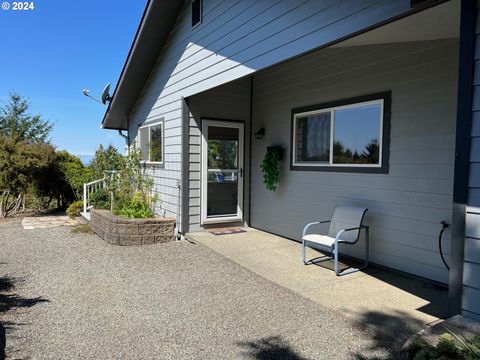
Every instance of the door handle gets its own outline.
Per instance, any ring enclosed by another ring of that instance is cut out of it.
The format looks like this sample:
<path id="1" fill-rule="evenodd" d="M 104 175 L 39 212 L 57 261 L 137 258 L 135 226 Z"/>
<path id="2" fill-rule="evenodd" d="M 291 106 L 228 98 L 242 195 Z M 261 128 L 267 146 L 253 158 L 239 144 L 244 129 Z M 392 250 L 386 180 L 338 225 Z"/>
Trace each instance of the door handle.
<path id="1" fill-rule="evenodd" d="M 243 168 L 240 168 L 240 172 L 239 170 L 240 174 L 240 178 L 241 176 L 243 179 Z"/>

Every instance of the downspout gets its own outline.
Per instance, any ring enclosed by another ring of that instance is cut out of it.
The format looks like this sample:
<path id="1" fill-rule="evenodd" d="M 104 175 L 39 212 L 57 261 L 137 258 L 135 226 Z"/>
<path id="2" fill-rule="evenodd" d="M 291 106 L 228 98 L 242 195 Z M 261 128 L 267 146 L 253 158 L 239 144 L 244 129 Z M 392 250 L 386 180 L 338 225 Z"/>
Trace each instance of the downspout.
<path id="1" fill-rule="evenodd" d="M 127 122 L 127 132 L 126 136 L 122 131 L 124 130 L 118 130 L 118 134 L 123 138 L 124 138 L 126 147 L 126 151 L 127 155 L 130 148 L 130 144 L 129 130 L 129 124 L 130 120 L 128 115 L 126 116 Z"/>
<path id="2" fill-rule="evenodd" d="M 250 78 L 250 94 L 249 123 L 250 121 L 249 128 L 249 179 L 248 184 L 249 188 L 248 195 L 248 226 L 250 227 L 252 226 L 251 201 L 252 195 L 251 197 L 252 181 L 252 144 L 253 122 L 253 75 Z"/>
<path id="3" fill-rule="evenodd" d="M 127 135 L 123 134 L 122 130 L 118 130 L 118 134 L 123 138 L 124 138 L 127 149 L 129 148 L 130 144 L 130 140 L 128 134 L 128 129 L 127 131 Z"/>
<path id="4" fill-rule="evenodd" d="M 179 210 L 180 224 L 177 236 L 178 239 L 185 235 L 189 230 L 189 205 L 188 200 L 189 196 L 189 125 L 190 111 L 188 98 L 181 98 L 181 134 L 182 138 L 181 143 L 182 143 L 181 158 L 181 178 L 178 184 L 178 189 L 179 197 L 178 201 L 179 205 Z"/>

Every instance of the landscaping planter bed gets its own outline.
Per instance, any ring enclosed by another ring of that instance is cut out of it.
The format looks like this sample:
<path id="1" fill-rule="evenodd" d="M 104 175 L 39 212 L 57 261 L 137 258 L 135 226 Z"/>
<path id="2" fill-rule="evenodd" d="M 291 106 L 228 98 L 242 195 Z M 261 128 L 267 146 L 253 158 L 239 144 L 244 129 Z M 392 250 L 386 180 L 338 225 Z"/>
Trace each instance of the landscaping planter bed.
<path id="1" fill-rule="evenodd" d="M 176 222 L 175 218 L 158 218 L 136 219 L 131 219 L 118 216 L 107 210 L 102 210 L 92 209 L 91 212 L 90 226 L 94 232 L 104 240 L 110 244 L 127 246 L 134 245 L 143 245 L 168 242 L 175 239 L 174 229 Z"/>

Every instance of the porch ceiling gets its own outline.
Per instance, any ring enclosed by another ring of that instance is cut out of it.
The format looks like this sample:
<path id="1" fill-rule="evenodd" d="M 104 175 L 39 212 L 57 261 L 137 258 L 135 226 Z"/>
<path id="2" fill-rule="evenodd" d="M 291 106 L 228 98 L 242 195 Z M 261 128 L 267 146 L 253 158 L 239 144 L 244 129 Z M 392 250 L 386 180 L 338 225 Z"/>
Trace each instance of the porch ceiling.
<path id="1" fill-rule="evenodd" d="M 460 23 L 460 0 L 452 0 L 383 26 L 379 28 L 336 44 L 331 47 L 344 47 L 386 43 L 399 42 L 420 41 L 441 39 L 454 38 L 459 37 Z"/>

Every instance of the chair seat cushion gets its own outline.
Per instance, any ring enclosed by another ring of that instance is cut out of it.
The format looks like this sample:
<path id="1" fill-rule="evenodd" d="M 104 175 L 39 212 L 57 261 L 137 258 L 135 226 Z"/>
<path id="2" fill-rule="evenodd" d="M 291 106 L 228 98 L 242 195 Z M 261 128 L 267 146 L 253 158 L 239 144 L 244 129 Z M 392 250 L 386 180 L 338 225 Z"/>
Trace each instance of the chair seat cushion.
<path id="1" fill-rule="evenodd" d="M 317 244 L 322 245 L 329 248 L 333 248 L 333 247 L 335 240 L 334 238 L 328 236 L 315 234 L 309 234 L 302 237 L 304 241 L 309 242 Z"/>

